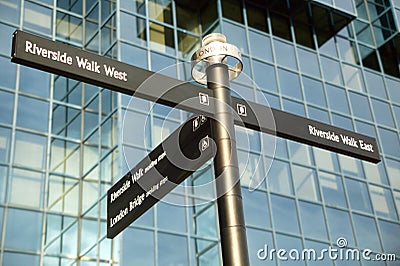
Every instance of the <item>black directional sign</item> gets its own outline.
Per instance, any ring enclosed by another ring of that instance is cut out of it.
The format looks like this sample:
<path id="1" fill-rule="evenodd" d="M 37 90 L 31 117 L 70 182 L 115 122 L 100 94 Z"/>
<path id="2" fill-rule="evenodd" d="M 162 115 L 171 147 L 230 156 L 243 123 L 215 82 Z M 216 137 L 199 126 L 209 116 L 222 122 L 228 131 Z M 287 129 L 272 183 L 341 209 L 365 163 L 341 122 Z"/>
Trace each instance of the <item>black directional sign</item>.
<path id="1" fill-rule="evenodd" d="M 53 41 L 20 31 L 16 31 L 13 36 L 13 42 L 11 60 L 16 63 L 25 65 L 113 90 L 163 104 L 172 107 L 177 107 L 183 110 L 212 117 L 214 113 L 212 101 L 213 92 L 207 88 L 181 81 L 108 58 L 79 49 L 68 45 Z M 232 107 L 238 114 L 235 120 L 235 124 L 288 139 L 311 145 L 371 162 L 376 163 L 380 161 L 378 146 L 375 139 L 367 136 L 298 116 L 241 99 L 232 96 Z M 270 122 L 270 112 L 274 116 L 275 123 Z M 187 101 L 187 99 L 198 99 L 195 101 Z"/>
<path id="2" fill-rule="evenodd" d="M 107 197 L 107 238 L 113 238 L 155 204 L 189 176 L 202 165 L 212 158 L 213 152 L 211 138 L 210 120 L 203 116 L 198 116 L 190 119 L 176 130 L 115 184 L 108 190 Z"/>

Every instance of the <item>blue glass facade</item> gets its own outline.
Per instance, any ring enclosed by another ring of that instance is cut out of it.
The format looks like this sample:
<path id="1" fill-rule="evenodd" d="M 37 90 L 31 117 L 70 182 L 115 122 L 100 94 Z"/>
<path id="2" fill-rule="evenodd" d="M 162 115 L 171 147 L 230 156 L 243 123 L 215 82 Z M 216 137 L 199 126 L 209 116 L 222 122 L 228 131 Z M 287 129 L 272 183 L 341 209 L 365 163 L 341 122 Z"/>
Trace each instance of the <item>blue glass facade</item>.
<path id="1" fill-rule="evenodd" d="M 375 137 L 379 144 L 382 162 L 376 165 L 298 143 L 278 138 L 274 155 L 267 149 L 271 136 L 237 127 L 239 166 L 242 174 L 243 198 L 251 265 L 398 265 L 400 256 L 400 141 L 399 0 L 242 1 L 236 0 L 201 1 L 120 0 L 0 0 L 0 188 L 0 265 L 223 265 L 220 253 L 216 202 L 211 200 L 216 192 L 202 190 L 198 186 L 214 179 L 211 164 L 205 165 L 169 196 L 178 205 L 160 202 L 113 240 L 106 239 L 106 193 L 109 187 L 165 137 L 187 119 L 188 113 L 137 99 L 130 105 L 131 97 L 70 79 L 10 63 L 11 35 L 15 29 L 20 29 L 141 67 L 155 71 L 170 67 L 168 74 L 180 79 L 189 80 L 190 67 L 184 64 L 199 47 L 203 36 L 212 32 L 221 32 L 243 53 L 244 71 L 258 86 L 249 84 L 240 79 L 231 83 L 236 92 L 250 101 L 262 102 L 265 97 L 272 107 Z M 266 245 L 271 249 L 314 249 L 318 251 L 336 245 L 339 237 L 346 238 L 348 248 L 372 250 L 372 254 L 396 254 L 397 262 L 326 260 L 261 260 L 256 253 Z M 249 179 L 254 176 L 266 179 L 256 191 L 249 192 Z M 124 128 L 134 128 L 134 134 L 122 134 Z"/>

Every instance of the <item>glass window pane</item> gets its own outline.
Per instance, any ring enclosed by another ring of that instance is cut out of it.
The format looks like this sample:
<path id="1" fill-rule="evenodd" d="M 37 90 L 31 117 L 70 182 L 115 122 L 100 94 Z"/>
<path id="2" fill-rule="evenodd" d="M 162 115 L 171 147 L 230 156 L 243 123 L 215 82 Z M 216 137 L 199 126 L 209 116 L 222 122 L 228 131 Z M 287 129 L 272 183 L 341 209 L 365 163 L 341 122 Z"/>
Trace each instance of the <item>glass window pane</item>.
<path id="1" fill-rule="evenodd" d="M 5 246 L 9 248 L 22 249 L 34 251 L 39 251 L 40 247 L 42 230 L 42 213 L 30 211 L 8 208 L 6 230 Z"/>
<path id="2" fill-rule="evenodd" d="M 305 248 L 308 249 L 314 249 L 316 252 L 316 257 L 318 258 L 318 252 L 320 252 L 319 254 L 321 254 L 322 250 L 328 248 L 328 246 L 326 243 L 322 243 L 308 240 L 305 240 Z M 333 262 L 326 253 L 323 259 L 324 260 L 307 260 L 307 265 L 312 266 L 332 266 L 333 264 Z"/>
<path id="3" fill-rule="evenodd" d="M 307 165 L 314 165 L 314 161 L 312 157 L 311 147 L 308 145 L 292 141 L 289 141 L 290 158 L 295 162 Z"/>
<path id="4" fill-rule="evenodd" d="M 313 120 L 319 121 L 322 122 L 329 124 L 330 122 L 329 115 L 328 111 L 322 110 L 318 108 L 310 107 L 312 106 L 307 106 L 309 118 Z"/>
<path id="5" fill-rule="evenodd" d="M 262 261 L 265 255 L 265 259 L 270 260 L 269 255 L 269 251 L 274 248 L 274 243 L 272 237 L 272 233 L 264 231 L 251 228 L 246 228 L 247 240 L 248 248 L 250 263 L 251 266 L 265 265 L 265 262 Z M 258 254 L 260 249 L 264 249 L 265 251 Z"/>
<path id="6" fill-rule="evenodd" d="M 37 172 L 18 169 L 14 169 L 11 177 L 11 181 L 9 185 L 9 201 L 14 204 L 39 208 L 42 206 L 43 201 L 44 185 L 43 187 L 44 179 L 43 174 Z"/>
<path id="7" fill-rule="evenodd" d="M 257 191 L 250 191 L 246 188 L 242 189 L 243 202 L 243 206 L 245 215 L 246 225 L 256 226 L 260 228 L 269 228 L 271 227 L 269 214 L 269 210 L 268 205 L 267 196 L 265 192 Z"/>
<path id="8" fill-rule="evenodd" d="M 223 30 L 225 35 L 230 37 L 229 38 L 229 43 L 234 45 L 237 46 L 242 53 L 248 53 L 248 49 L 247 42 L 246 33 L 244 28 L 225 21 L 223 21 Z"/>
<path id="9" fill-rule="evenodd" d="M 10 26 L 0 23 L 0 36 L 8 36 L 8 38 L 11 38 L 12 35 L 15 30 L 15 27 Z M 5 41 L 0 43 L 0 54 L 2 54 L 6 56 L 9 56 L 10 54 L 12 42 L 10 41 Z M 2 12 L 0 14 L 0 20 L 2 20 L 1 18 L 4 14 L 2 13 L 5 13 L 3 8 L 3 3 L 5 1 L 3 1 L 1 2 L 0 3 L 0 10 L 2 10 Z M 14 1 L 13 3 L 17 2 L 18 1 Z"/>
<path id="10" fill-rule="evenodd" d="M 0 127 L 0 162 L 4 163 L 8 163 L 10 154 L 10 148 L 11 134 L 11 130 L 7 128 Z"/>
<path id="11" fill-rule="evenodd" d="M 380 142 L 379 142 L 385 154 L 388 155 L 392 156 L 396 158 L 400 158 L 400 150 L 399 148 L 400 146 L 398 134 L 396 132 L 387 130 L 382 128 L 378 128 L 379 134 L 379 138 Z"/>
<path id="12" fill-rule="evenodd" d="M 304 117 L 305 115 L 304 103 L 301 103 L 286 99 L 283 99 L 283 108 L 284 110 L 297 115 L 302 116 Z"/>
<path id="13" fill-rule="evenodd" d="M 189 265 L 188 258 L 187 245 L 187 241 L 185 237 L 167 234 L 159 233 L 158 236 L 158 259 L 159 265 Z M 179 248 L 179 252 L 177 252 L 177 248 Z"/>
<path id="14" fill-rule="evenodd" d="M 321 57 L 321 62 L 323 70 L 323 73 L 326 80 L 335 84 L 342 85 L 343 85 L 343 81 L 341 75 L 341 69 L 339 64 L 340 63 L 336 61 L 325 57 Z"/>
<path id="15" fill-rule="evenodd" d="M 52 9 L 46 8 L 40 5 L 37 5 L 30 2 L 25 2 L 24 7 L 24 28 L 26 28 L 34 30 L 40 32 L 44 34 L 51 34 L 52 24 Z"/>
<path id="16" fill-rule="evenodd" d="M 195 36 L 178 31 L 178 46 L 179 56 L 182 58 L 188 59 L 188 61 L 191 57 L 200 46 L 199 38 Z"/>
<path id="17" fill-rule="evenodd" d="M 354 90 L 361 91 L 365 91 L 364 81 L 363 80 L 360 69 L 358 68 L 346 65 L 343 65 L 343 72 L 345 84 L 347 88 Z"/>
<path id="18" fill-rule="evenodd" d="M 372 99 L 371 100 L 374 114 L 376 122 L 380 124 L 384 125 L 395 128 L 393 117 L 389 104 L 378 100 Z"/>
<path id="19" fill-rule="evenodd" d="M 326 85 L 326 89 L 329 105 L 331 109 L 348 114 L 349 114 L 349 110 L 346 95 L 345 90 L 341 88 L 327 84 Z"/>
<path id="20" fill-rule="evenodd" d="M 322 209 L 323 208 L 319 205 L 309 203 L 300 201 L 299 204 L 300 212 L 300 216 L 302 227 L 302 231 L 305 237 L 311 237 L 319 239 L 327 239 L 327 232 L 326 225 Z"/>
<path id="21" fill-rule="evenodd" d="M 123 43 L 121 43 L 120 49 L 121 57 L 121 61 L 125 62 L 125 63 L 147 69 L 148 65 L 147 60 L 147 51 L 143 49 Z M 137 99 L 134 101 L 138 101 Z"/>
<path id="22" fill-rule="evenodd" d="M 349 41 L 346 39 L 339 37 L 336 38 L 339 49 L 340 55 L 342 60 L 346 61 L 353 64 L 357 63 L 357 59 L 359 58 L 357 54 L 356 55 L 357 51 L 355 48 L 355 46 L 354 42 Z"/>
<path id="23" fill-rule="evenodd" d="M 354 246 L 355 244 L 352 227 L 349 217 L 349 213 L 339 210 L 331 208 L 326 208 L 326 211 L 331 242 L 337 243 L 336 242 L 337 238 L 344 237 L 348 242 L 348 246 Z"/>
<path id="24" fill-rule="evenodd" d="M 334 113 L 330 113 L 332 114 L 332 124 L 339 127 L 352 131 L 353 131 L 353 126 L 351 118 L 340 115 Z"/>
<path id="25" fill-rule="evenodd" d="M 298 52 L 300 68 L 301 71 L 306 74 L 318 77 L 320 77 L 320 72 L 318 59 L 316 54 L 313 52 L 303 49 L 298 48 Z"/>
<path id="26" fill-rule="evenodd" d="M 154 234 L 152 231 L 142 230 L 134 228 L 129 227 L 122 232 L 121 254 L 121 265 L 154 265 L 154 255 L 155 251 L 154 240 Z M 140 241 L 137 240 L 140 239 Z"/>
<path id="27" fill-rule="evenodd" d="M 273 91 L 277 91 L 276 79 L 274 67 L 272 65 L 266 64 L 256 60 L 253 60 L 253 75 L 255 83 L 261 88 Z"/>
<path id="28" fill-rule="evenodd" d="M 31 265 L 39 265 L 40 257 L 41 256 L 27 254 L 19 253 L 4 252 L 3 263 L 3 265 L 12 265 L 16 266 Z"/>
<path id="29" fill-rule="evenodd" d="M 365 212 L 372 213 L 371 205 L 369 195 L 366 184 L 352 179 L 346 178 L 345 180 L 347 189 L 347 193 L 349 198 L 350 206 L 353 209 Z"/>
<path id="30" fill-rule="evenodd" d="M 345 198 L 344 191 L 341 178 L 340 176 L 322 172 L 319 172 L 319 178 L 325 203 L 328 205 L 334 206 L 338 206 L 346 208 L 347 206 Z"/>
<path id="31" fill-rule="evenodd" d="M 50 74 L 43 71 L 40 71 L 32 68 L 21 66 L 20 69 L 20 79 L 19 90 L 25 92 L 47 98 L 49 97 L 50 81 Z"/>
<path id="32" fill-rule="evenodd" d="M 299 228 L 295 204 L 294 200 L 287 198 L 275 195 L 271 195 L 271 203 L 273 218 L 273 222 L 275 229 L 283 232 L 287 232 L 297 234 L 299 233 Z"/>
<path id="33" fill-rule="evenodd" d="M 274 40 L 275 56 L 276 60 L 279 65 L 287 67 L 293 69 L 297 69 L 296 60 L 293 44 L 288 44 L 285 42 Z"/>
<path id="34" fill-rule="evenodd" d="M 293 179 L 295 191 L 296 195 L 302 198 L 308 199 L 311 200 L 320 201 L 320 198 L 318 184 L 316 178 L 316 174 L 314 170 L 294 165 L 292 168 L 293 170 Z"/>
<path id="35" fill-rule="evenodd" d="M 83 20 L 80 18 L 61 12 L 57 12 L 56 32 L 56 36 L 61 39 L 64 40 L 74 42 L 81 44 L 82 42 L 83 36 L 82 38 L 83 32 Z"/>
<path id="36" fill-rule="evenodd" d="M 199 16 L 198 12 L 194 11 L 194 10 L 179 6 L 179 3 L 176 3 L 176 10 L 177 26 L 182 29 L 190 31 L 194 33 L 200 33 L 199 30 Z"/>
<path id="37" fill-rule="evenodd" d="M 302 100 L 302 94 L 300 86 L 299 76 L 297 74 L 282 69 L 278 69 L 278 72 L 280 87 L 282 94 L 288 96 L 293 97 L 299 100 Z"/>
<path id="38" fill-rule="evenodd" d="M 385 88 L 383 81 L 383 77 L 377 74 L 367 71 L 365 71 L 366 85 L 368 90 L 370 94 L 378 97 L 383 99 L 387 99 L 387 96 Z"/>
<path id="39" fill-rule="evenodd" d="M 296 253 L 292 252 L 292 253 L 289 252 L 293 249 L 296 250 L 300 252 L 299 255 L 301 258 L 301 251 L 303 248 L 302 243 L 300 238 L 288 236 L 286 235 L 276 234 L 276 250 L 283 249 L 287 251 L 285 255 L 283 255 L 284 258 L 288 258 L 288 260 L 282 259 L 281 260 L 277 258 L 277 254 L 275 253 L 274 259 L 278 261 L 279 261 L 279 265 L 305 265 L 305 262 L 299 259 L 300 260 L 292 260 L 291 257 L 296 257 Z M 279 250 L 278 253 L 279 255 Z"/>
<path id="40" fill-rule="evenodd" d="M 121 18 L 120 16 L 121 24 L 121 28 L 120 26 L 121 32 L 121 38 L 139 45 L 145 47 L 147 42 L 146 41 L 146 31 L 145 20 L 132 15 L 126 14 L 128 13 L 121 12 Z"/>
<path id="41" fill-rule="evenodd" d="M 398 161 L 393 160 L 389 159 L 386 159 L 386 162 L 387 172 L 391 186 L 395 188 L 400 190 L 400 162 Z"/>
<path id="42" fill-rule="evenodd" d="M 272 62 L 272 57 L 271 42 L 270 37 L 264 35 L 250 30 L 249 33 L 249 40 L 251 52 L 252 56 L 260 59 L 265 60 Z"/>
<path id="43" fill-rule="evenodd" d="M 371 121 L 372 119 L 371 113 L 367 97 L 362 95 L 351 92 L 349 92 L 350 101 L 352 106 L 353 114 L 358 117 Z"/>
<path id="44" fill-rule="evenodd" d="M 323 87 L 321 82 L 307 77 L 303 77 L 303 82 L 305 97 L 307 101 L 314 104 L 319 106 L 326 107 L 326 102 Z"/>
<path id="45" fill-rule="evenodd" d="M 15 90 L 14 89 L 15 85 L 16 69 L 16 64 L 12 63 L 9 59 L 7 56 L 7 58 L 3 57 L 0 56 L 0 67 L 2 71 L 0 71 L 0 87 L 4 87 Z M 1 6 L 1 1 L 0 4 Z M 0 12 L 3 13 L 5 12 Z"/>
<path id="46" fill-rule="evenodd" d="M 383 246 L 385 253 L 393 253 L 399 255 L 400 245 L 399 237 L 400 233 L 400 225 L 396 223 L 393 223 L 381 220 L 378 220 L 379 227 L 380 229 Z"/>
<path id="47" fill-rule="evenodd" d="M 46 149 L 46 138 L 38 135 L 17 131 L 15 141 L 15 146 L 14 163 L 26 167 L 30 167 L 40 169 L 44 168 Z"/>
<path id="48" fill-rule="evenodd" d="M 11 1 L 4 0 L 0 1 L 0 10 L 3 12 L 0 12 L 0 20 L 2 21 L 6 21 L 10 23 L 18 24 L 19 23 L 20 11 L 20 0 L 12 1 Z"/>
<path id="49" fill-rule="evenodd" d="M 387 185 L 388 184 L 387 175 L 384 166 L 384 164 L 380 163 L 379 164 L 375 164 L 367 162 L 363 162 L 364 171 L 366 179 L 375 182 Z M 399 186 L 400 184 L 400 179 L 398 179 L 399 181 Z M 392 184 L 392 186 L 396 187 L 396 186 Z M 398 168 L 399 170 L 400 172 L 400 168 Z"/>
<path id="50" fill-rule="evenodd" d="M 356 236 L 359 248 L 364 249 L 370 249 L 376 252 L 381 252 L 382 250 L 379 239 L 377 228 L 375 222 L 373 218 L 360 215 L 356 214 L 353 214 L 353 219 Z"/>
<path id="51" fill-rule="evenodd" d="M 34 99 L 29 97 L 19 96 L 18 99 L 17 123 L 17 126 L 27 128 L 44 132 L 47 132 L 48 126 L 48 122 L 49 104 L 44 101 Z"/>
<path id="52" fill-rule="evenodd" d="M 340 171 L 337 156 L 335 153 L 322 149 L 315 147 L 314 146 L 313 151 L 314 151 L 315 163 L 320 169 L 324 169 L 337 172 Z"/>
<path id="53" fill-rule="evenodd" d="M 362 168 L 361 161 L 358 159 L 339 154 L 339 160 L 342 171 L 345 175 L 358 177 L 359 178 L 364 176 L 363 170 Z"/>
<path id="54" fill-rule="evenodd" d="M 292 181 L 289 165 L 288 163 L 274 159 L 272 163 L 271 167 L 269 170 L 267 177 L 267 185 L 271 191 L 279 193 L 293 195 Z"/>
<path id="55" fill-rule="evenodd" d="M 249 154 L 248 152 L 238 151 L 239 171 L 240 176 L 241 180 L 243 186 L 247 186 L 255 189 L 259 185 L 264 186 L 263 180 L 264 178 L 263 164 L 261 160 L 261 155 L 257 154 Z"/>
<path id="56" fill-rule="evenodd" d="M 0 166 L 0 203 L 4 203 L 6 194 L 8 175 L 8 167 Z M 2 218 L 2 208 L 0 208 L 0 228 L 1 228 Z M 1 235 L 1 229 L 0 230 L 0 237 Z"/>
<path id="57" fill-rule="evenodd" d="M 177 206 L 160 201 L 157 205 L 158 227 L 163 229 L 176 231 L 184 233 L 187 231 L 186 228 L 186 223 L 185 208 L 181 206 Z M 171 221 L 175 221 L 172 224 Z"/>
<path id="58" fill-rule="evenodd" d="M 391 191 L 388 189 L 372 185 L 370 185 L 370 192 L 373 205 L 375 212 L 378 216 L 389 218 L 396 220 L 398 219 Z"/>
<path id="59" fill-rule="evenodd" d="M 400 83 L 399 81 L 387 78 L 386 81 L 387 88 L 388 90 L 390 100 L 398 104 L 400 104 L 400 90 L 398 89 L 400 85 Z"/>
<path id="60" fill-rule="evenodd" d="M 0 123 L 2 123 L 11 124 L 12 122 L 13 113 L 14 99 L 14 94 L 10 93 L 0 90 Z"/>
<path id="61" fill-rule="evenodd" d="M 151 0 L 150 0 L 148 4 L 148 10 L 150 19 L 151 18 L 165 23 L 172 24 L 172 12 L 171 8 L 172 4 L 170 0 L 163 1 Z"/>

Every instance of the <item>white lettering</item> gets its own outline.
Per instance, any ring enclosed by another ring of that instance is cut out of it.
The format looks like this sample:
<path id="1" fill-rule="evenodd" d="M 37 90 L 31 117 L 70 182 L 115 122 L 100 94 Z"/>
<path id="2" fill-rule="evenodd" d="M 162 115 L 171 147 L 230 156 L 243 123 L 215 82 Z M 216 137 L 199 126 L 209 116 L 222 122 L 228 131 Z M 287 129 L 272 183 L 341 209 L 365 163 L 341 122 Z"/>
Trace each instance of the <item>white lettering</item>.
<path id="1" fill-rule="evenodd" d="M 127 74 L 126 72 L 118 71 L 114 68 L 116 67 L 111 67 L 104 64 L 104 69 L 107 76 L 120 80 L 125 81 L 127 81 Z"/>
<path id="2" fill-rule="evenodd" d="M 40 57 L 51 59 L 49 60 L 60 62 L 65 64 L 72 65 L 72 57 L 68 56 L 66 52 L 62 53 L 59 51 L 54 51 L 40 47 L 35 43 L 29 42 L 31 41 L 26 41 L 25 44 L 25 52 L 35 55 L 42 56 Z"/>

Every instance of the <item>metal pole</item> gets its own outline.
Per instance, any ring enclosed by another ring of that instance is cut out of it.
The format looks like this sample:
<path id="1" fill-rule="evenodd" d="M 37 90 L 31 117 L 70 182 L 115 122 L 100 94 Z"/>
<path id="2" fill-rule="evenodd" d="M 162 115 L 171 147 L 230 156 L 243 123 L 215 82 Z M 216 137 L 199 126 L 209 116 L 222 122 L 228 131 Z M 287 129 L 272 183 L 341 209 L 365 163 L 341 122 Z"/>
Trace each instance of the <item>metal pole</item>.
<path id="1" fill-rule="evenodd" d="M 240 53 L 237 48 L 225 43 L 225 37 L 221 34 L 210 34 L 203 39 L 203 50 L 199 49 L 192 58 L 195 62 L 194 65 L 201 60 L 207 63 L 205 74 L 208 88 L 214 91 L 215 120 L 213 120 L 211 125 L 213 138 L 217 148 L 214 164 L 215 175 L 217 179 L 218 211 L 223 265 L 228 266 L 234 265 L 241 266 L 249 266 L 249 260 L 245 225 L 239 174 L 233 116 L 231 105 L 231 94 L 229 84 L 229 80 L 235 78 L 240 72 L 242 68 L 241 57 Z M 233 69 L 228 67 L 226 60 L 226 56 L 232 56 L 240 61 Z M 191 74 L 198 82 L 203 83 L 199 81 L 200 75 L 193 75 L 193 69 Z M 218 51 L 226 52 L 222 55 L 218 55 Z"/>
<path id="2" fill-rule="evenodd" d="M 215 120 L 212 124 L 212 135 L 217 148 L 217 152 L 214 161 L 214 166 L 215 176 L 222 181 L 217 183 L 217 195 L 227 192 L 218 198 L 218 211 L 222 252 L 223 262 L 224 265 L 249 265 L 249 261 L 244 217 L 237 156 L 235 135 L 232 111 L 230 107 L 231 97 L 229 86 L 228 71 L 227 65 L 219 63 L 209 66 L 206 71 L 208 81 L 207 86 L 214 91 L 215 105 Z"/>

